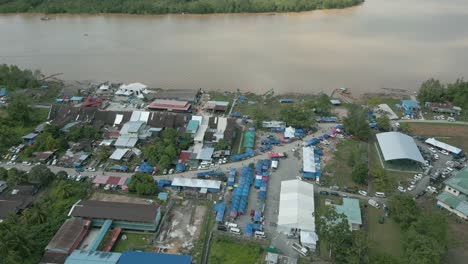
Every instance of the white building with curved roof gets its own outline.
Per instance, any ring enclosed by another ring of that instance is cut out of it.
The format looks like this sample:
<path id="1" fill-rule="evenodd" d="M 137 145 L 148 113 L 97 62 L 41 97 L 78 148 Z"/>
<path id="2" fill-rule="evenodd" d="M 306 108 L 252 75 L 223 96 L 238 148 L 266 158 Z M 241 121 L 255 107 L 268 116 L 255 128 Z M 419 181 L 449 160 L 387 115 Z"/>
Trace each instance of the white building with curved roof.
<path id="1" fill-rule="evenodd" d="M 380 133 L 376 135 L 380 149 L 383 155 L 385 161 L 397 160 L 401 160 L 405 159 L 423 163 L 424 159 L 421 154 L 413 138 L 407 135 L 397 132 L 386 132 L 384 133 Z"/>

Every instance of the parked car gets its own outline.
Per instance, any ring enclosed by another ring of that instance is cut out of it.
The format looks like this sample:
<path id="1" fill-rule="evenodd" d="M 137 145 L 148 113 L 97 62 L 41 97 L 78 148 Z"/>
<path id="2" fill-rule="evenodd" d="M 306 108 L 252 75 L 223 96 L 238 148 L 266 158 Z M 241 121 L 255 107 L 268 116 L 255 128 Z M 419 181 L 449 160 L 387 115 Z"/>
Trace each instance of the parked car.
<path id="1" fill-rule="evenodd" d="M 169 170 L 165 169 L 163 171 L 163 175 L 167 175 L 168 171 Z"/>
<path id="2" fill-rule="evenodd" d="M 387 198 L 386 197 L 385 193 L 381 192 L 375 192 L 375 197 L 383 198 Z"/>
<path id="3" fill-rule="evenodd" d="M 173 174 L 175 170 L 173 169 L 175 168 L 171 168 L 169 171 L 169 174 Z"/>
<path id="4" fill-rule="evenodd" d="M 438 154 L 434 154 L 433 158 L 436 160 L 439 160 L 439 155 Z"/>
<path id="5" fill-rule="evenodd" d="M 429 147 L 429 150 L 434 153 L 436 153 L 436 151 L 433 147 Z"/>
<path id="6" fill-rule="evenodd" d="M 325 191 L 320 191 L 319 194 L 322 195 L 329 195 L 329 192 Z"/>
<path id="7" fill-rule="evenodd" d="M 397 190 L 398 188 L 398 191 L 402 192 L 406 192 L 405 188 L 401 186 L 398 186 Z"/>
<path id="8" fill-rule="evenodd" d="M 339 186 L 335 185 L 331 186 L 330 185 L 330 190 L 337 191 L 339 191 L 340 187 L 339 189 Z"/>
<path id="9" fill-rule="evenodd" d="M 340 196 L 339 193 L 335 192 L 330 192 L 331 195 L 336 196 Z"/>
<path id="10" fill-rule="evenodd" d="M 410 191 L 414 190 L 416 186 L 413 184 L 409 186 L 408 186 L 407 190 Z"/>
<path id="11" fill-rule="evenodd" d="M 414 180 L 418 181 L 418 180 L 422 179 L 422 174 L 417 174 L 415 175 L 414 176 Z"/>
<path id="12" fill-rule="evenodd" d="M 437 189 L 435 187 L 431 186 L 427 186 L 426 191 L 433 193 L 437 193 Z"/>
<path id="13" fill-rule="evenodd" d="M 368 195 L 366 191 L 360 190 L 359 189 L 358 193 L 363 196 L 367 196 Z"/>
<path id="14" fill-rule="evenodd" d="M 369 199 L 368 201 L 369 205 L 370 205 L 378 209 L 380 208 L 380 204 L 376 201 L 372 199 Z"/>
<path id="15" fill-rule="evenodd" d="M 96 170 L 96 169 L 92 167 L 88 167 L 87 170 L 91 172 L 95 172 Z"/>
<path id="16" fill-rule="evenodd" d="M 439 152 L 445 155 L 449 155 L 449 154 L 446 150 L 442 150 Z"/>

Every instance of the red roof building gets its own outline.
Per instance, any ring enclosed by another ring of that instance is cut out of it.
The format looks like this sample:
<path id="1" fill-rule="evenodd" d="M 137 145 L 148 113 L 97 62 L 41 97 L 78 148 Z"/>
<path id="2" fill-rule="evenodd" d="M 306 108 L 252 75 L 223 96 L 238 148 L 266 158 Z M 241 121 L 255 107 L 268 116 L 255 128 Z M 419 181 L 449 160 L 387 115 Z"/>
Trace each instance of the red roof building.
<path id="1" fill-rule="evenodd" d="M 189 161 L 191 156 L 192 152 L 188 151 L 181 151 L 179 157 L 179 159 L 178 157 L 180 163 L 186 163 L 184 162 Z"/>
<path id="2" fill-rule="evenodd" d="M 191 108 L 191 104 L 187 101 L 169 100 L 164 100 L 158 99 L 149 104 L 147 109 L 156 110 L 179 111 L 187 111 Z"/>
<path id="3" fill-rule="evenodd" d="M 100 98 L 88 96 L 82 104 L 81 106 L 84 107 L 100 107 L 104 101 Z"/>

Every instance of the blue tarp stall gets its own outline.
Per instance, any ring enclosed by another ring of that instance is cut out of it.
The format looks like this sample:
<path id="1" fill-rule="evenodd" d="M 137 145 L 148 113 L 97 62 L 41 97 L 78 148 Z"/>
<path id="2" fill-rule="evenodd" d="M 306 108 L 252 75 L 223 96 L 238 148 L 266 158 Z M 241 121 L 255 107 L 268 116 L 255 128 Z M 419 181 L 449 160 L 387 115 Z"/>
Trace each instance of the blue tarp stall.
<path id="1" fill-rule="evenodd" d="M 134 263 L 143 264 L 163 263 L 178 264 L 192 264 L 192 257 L 188 255 L 165 254 L 161 253 L 147 252 L 124 251 L 118 260 L 118 264 L 136 264 Z M 108 253 L 110 252 L 105 252 Z"/>
<path id="2" fill-rule="evenodd" d="M 252 236 L 255 232 L 256 231 L 261 231 L 263 230 L 263 226 L 261 224 L 247 223 L 245 231 L 245 235 L 249 237 Z"/>
<path id="3" fill-rule="evenodd" d="M 286 128 L 271 128 L 270 131 L 276 133 L 284 133 L 285 129 Z"/>
<path id="4" fill-rule="evenodd" d="M 229 177 L 227 182 L 227 186 L 232 186 L 230 187 L 234 186 L 236 173 L 237 173 L 235 168 L 231 168 L 229 172 Z"/>
<path id="5" fill-rule="evenodd" d="M 171 180 L 166 179 L 162 179 L 158 181 L 158 186 L 159 188 L 163 188 L 166 187 L 171 186 L 172 182 Z"/>
<path id="6" fill-rule="evenodd" d="M 240 112 L 233 112 L 233 114 L 232 112 L 230 116 L 235 118 L 239 118 L 243 116 L 242 115 Z"/>
<path id="7" fill-rule="evenodd" d="M 263 152 L 267 151 L 272 149 L 272 145 L 263 145 L 265 146 L 260 146 L 258 150 L 258 151 Z"/>
<path id="8" fill-rule="evenodd" d="M 341 124 L 339 124 L 334 127 L 337 129 L 344 129 L 344 126 Z"/>
<path id="9" fill-rule="evenodd" d="M 308 146 L 315 145 L 321 142 L 320 141 L 318 138 L 311 138 L 311 139 L 306 141 L 305 143 L 307 143 L 304 145 Z"/>
<path id="10" fill-rule="evenodd" d="M 238 100 L 243 101 L 247 100 L 247 97 L 243 95 L 239 95 L 238 98 Z"/>
<path id="11" fill-rule="evenodd" d="M 277 145 L 281 144 L 281 140 L 277 139 L 265 139 L 261 141 L 261 144 L 264 145 Z"/>
<path id="12" fill-rule="evenodd" d="M 318 122 L 323 123 L 333 123 L 338 121 L 337 117 L 320 117 L 318 120 Z"/>
<path id="13" fill-rule="evenodd" d="M 213 205 L 213 208 L 216 213 L 216 222 L 223 222 L 224 214 L 226 208 L 226 204 L 224 202 Z"/>
<path id="14" fill-rule="evenodd" d="M 150 174 L 151 173 L 154 171 L 154 167 L 149 164 L 149 162 L 143 162 L 139 167 L 139 171 L 141 172 Z"/>
<path id="15" fill-rule="evenodd" d="M 185 164 L 179 163 L 176 165 L 176 172 L 183 172 L 187 169 L 186 168 Z"/>
<path id="16" fill-rule="evenodd" d="M 231 203 L 230 214 L 231 218 L 235 218 L 239 215 L 244 214 L 247 204 L 250 187 L 252 183 L 254 176 L 252 168 L 244 166 L 241 170 L 238 186 L 234 191 Z"/>
<path id="17" fill-rule="evenodd" d="M 295 101 L 293 99 L 287 98 L 283 98 L 278 101 L 281 103 L 292 103 Z"/>
<path id="18" fill-rule="evenodd" d="M 262 171 L 263 164 L 263 160 L 258 160 L 255 167 L 255 171 L 256 175 L 260 175 Z"/>
<path id="19" fill-rule="evenodd" d="M 128 170 L 128 166 L 123 166 L 115 165 L 111 167 L 110 166 L 110 170 L 120 171 L 124 172 Z"/>
<path id="20" fill-rule="evenodd" d="M 247 148 L 245 153 L 230 156 L 230 159 L 233 161 L 237 161 L 249 158 L 254 156 L 255 154 L 255 153 L 252 148 Z"/>
<path id="21" fill-rule="evenodd" d="M 200 172 L 196 173 L 197 178 L 206 178 L 208 176 L 213 176 L 215 175 L 215 171 L 211 170 L 209 171 Z"/>

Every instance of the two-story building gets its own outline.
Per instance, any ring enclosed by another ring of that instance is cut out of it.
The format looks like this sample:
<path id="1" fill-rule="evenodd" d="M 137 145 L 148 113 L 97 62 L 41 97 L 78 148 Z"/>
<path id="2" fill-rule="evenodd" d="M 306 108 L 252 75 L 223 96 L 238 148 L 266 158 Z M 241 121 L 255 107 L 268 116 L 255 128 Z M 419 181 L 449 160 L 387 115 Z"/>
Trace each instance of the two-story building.
<path id="1" fill-rule="evenodd" d="M 438 207 L 446 209 L 451 212 L 468 221 L 468 168 L 467 168 L 459 172 L 453 177 L 445 181 L 445 187 L 442 193 L 437 196 L 437 205 Z"/>

